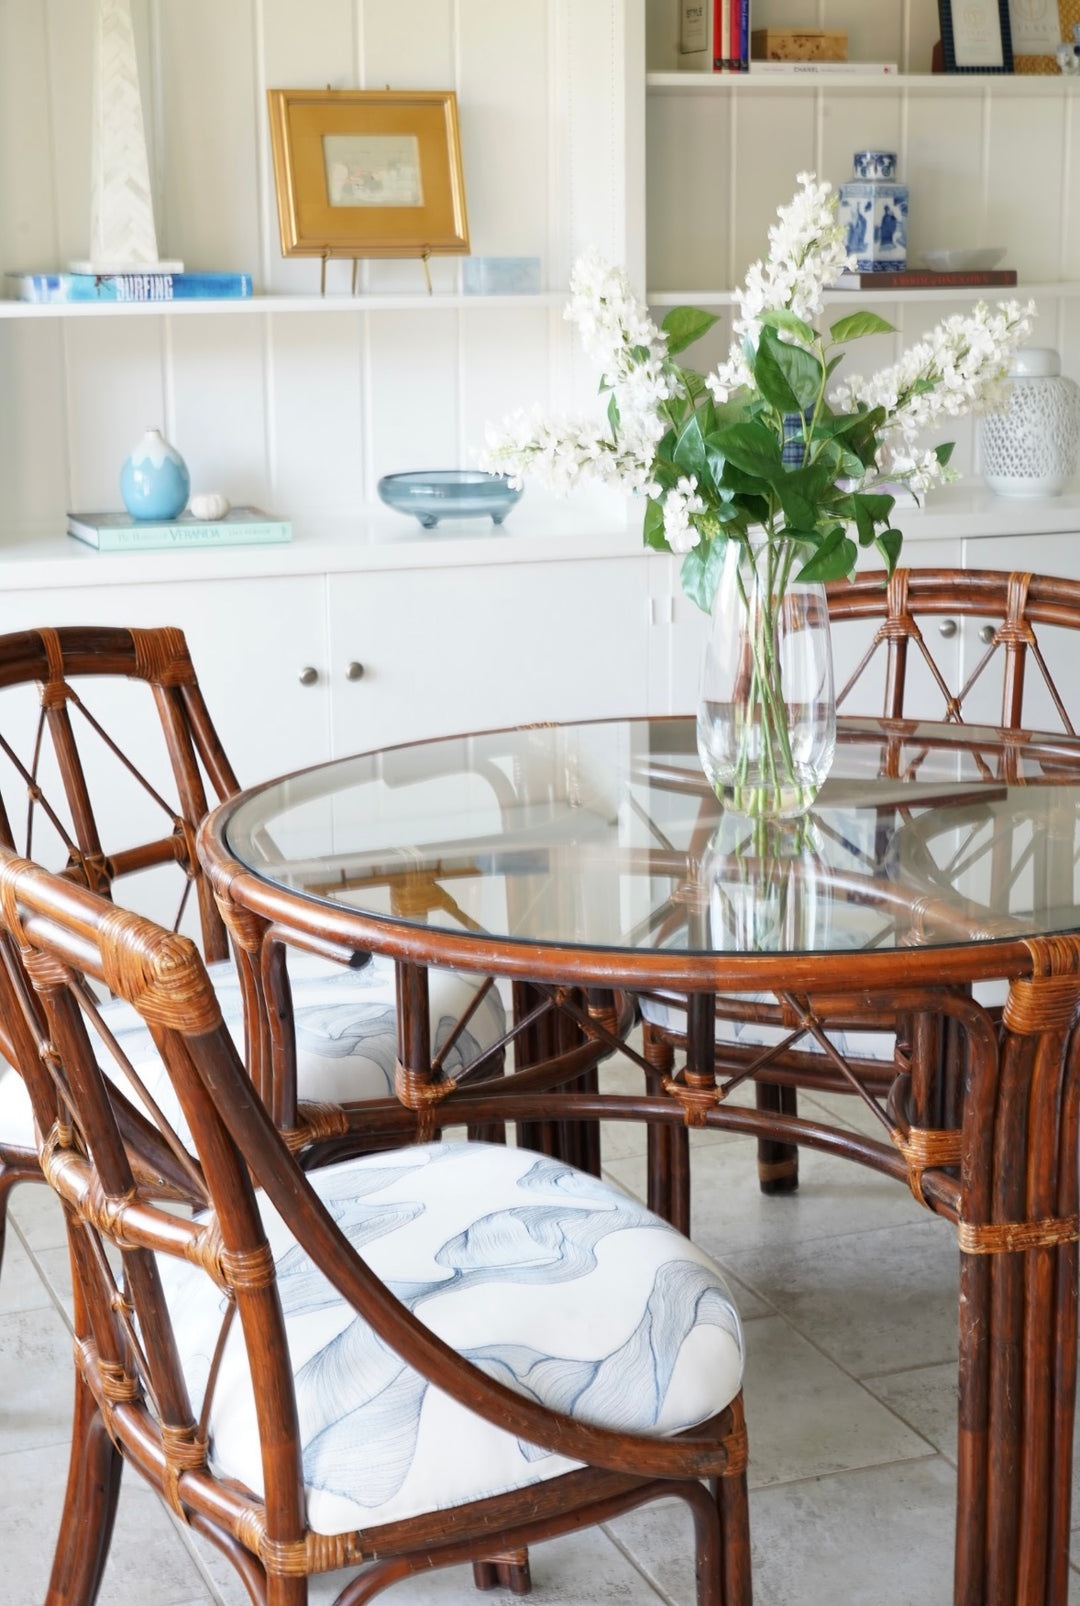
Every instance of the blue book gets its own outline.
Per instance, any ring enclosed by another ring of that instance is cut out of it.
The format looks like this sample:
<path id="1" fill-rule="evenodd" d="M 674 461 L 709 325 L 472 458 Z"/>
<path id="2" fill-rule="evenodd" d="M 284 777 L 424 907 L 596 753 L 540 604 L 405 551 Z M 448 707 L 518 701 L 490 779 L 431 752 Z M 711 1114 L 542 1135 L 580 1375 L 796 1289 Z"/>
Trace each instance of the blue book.
<path id="1" fill-rule="evenodd" d="M 180 300 L 247 299 L 254 295 L 251 275 L 244 273 L 158 273 L 149 272 L 110 275 L 9 273 L 4 276 L 15 286 L 16 299 L 39 304 L 98 302 L 151 302 Z"/>
<path id="2" fill-rule="evenodd" d="M 137 520 L 127 513 L 68 514 L 68 534 L 104 552 L 112 552 L 195 547 L 285 543 L 291 540 L 291 523 L 268 515 L 257 508 L 236 506 L 220 521 L 200 521 L 185 513 L 176 519 L 159 521 Z"/>

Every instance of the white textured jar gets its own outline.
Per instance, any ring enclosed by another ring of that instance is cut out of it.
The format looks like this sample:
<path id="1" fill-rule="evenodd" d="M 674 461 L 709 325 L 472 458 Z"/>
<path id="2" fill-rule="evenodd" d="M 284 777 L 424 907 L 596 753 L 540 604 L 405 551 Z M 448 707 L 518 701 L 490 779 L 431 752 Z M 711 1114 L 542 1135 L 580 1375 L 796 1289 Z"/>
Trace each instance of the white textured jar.
<path id="1" fill-rule="evenodd" d="M 1048 348 L 1022 348 L 1017 354 L 1009 374 L 1013 382 L 1006 411 L 984 415 L 979 422 L 981 471 L 987 486 L 999 496 L 1034 497 L 1060 495 L 1075 473 L 1080 442 L 1080 389 L 1074 381 L 1061 375 L 1058 351 Z"/>

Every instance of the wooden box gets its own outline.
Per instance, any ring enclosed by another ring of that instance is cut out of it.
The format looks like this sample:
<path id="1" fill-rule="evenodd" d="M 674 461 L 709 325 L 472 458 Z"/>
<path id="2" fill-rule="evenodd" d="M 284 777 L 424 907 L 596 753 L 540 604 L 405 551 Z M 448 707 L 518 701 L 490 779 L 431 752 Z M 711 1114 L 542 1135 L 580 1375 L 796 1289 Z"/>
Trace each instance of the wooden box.
<path id="1" fill-rule="evenodd" d="M 751 58 L 757 60 L 809 61 L 842 62 L 847 60 L 847 32 L 843 30 L 763 28 L 754 30 L 751 35 Z"/>

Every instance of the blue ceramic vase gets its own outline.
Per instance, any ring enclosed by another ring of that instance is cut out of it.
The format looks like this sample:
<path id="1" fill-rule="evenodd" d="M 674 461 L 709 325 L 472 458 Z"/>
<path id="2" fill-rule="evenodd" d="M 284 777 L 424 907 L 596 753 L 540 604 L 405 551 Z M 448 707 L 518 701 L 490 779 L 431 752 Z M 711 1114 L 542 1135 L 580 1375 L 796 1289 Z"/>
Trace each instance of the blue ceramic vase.
<path id="1" fill-rule="evenodd" d="M 907 266 L 908 186 L 896 181 L 896 155 L 890 152 L 868 151 L 854 154 L 854 179 L 840 186 L 838 219 L 847 232 L 847 248 L 859 272 L 902 271 Z"/>
<path id="2" fill-rule="evenodd" d="M 124 505 L 133 518 L 140 520 L 170 520 L 178 517 L 187 505 L 190 489 L 190 476 L 184 460 L 157 429 L 149 429 L 132 450 L 121 470 L 120 487 Z"/>

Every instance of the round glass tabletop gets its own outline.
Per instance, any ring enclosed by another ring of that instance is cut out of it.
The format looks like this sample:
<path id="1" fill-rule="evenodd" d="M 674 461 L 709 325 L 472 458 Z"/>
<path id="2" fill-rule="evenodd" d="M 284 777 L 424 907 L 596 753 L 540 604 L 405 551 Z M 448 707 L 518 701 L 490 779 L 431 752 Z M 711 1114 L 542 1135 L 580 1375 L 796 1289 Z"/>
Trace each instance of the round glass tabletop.
<path id="1" fill-rule="evenodd" d="M 1080 930 L 1078 866 L 1080 803 L 1080 739 L 947 725 L 841 719 L 836 763 L 813 811 L 798 823 L 764 827 L 721 811 L 700 768 L 692 719 L 644 719 L 509 730 L 404 746 L 334 762 L 257 788 L 229 808 L 223 836 L 233 857 L 262 880 L 325 904 L 350 907 L 372 918 L 519 943 L 633 952 L 664 950 L 692 955 L 768 953 L 822 954 L 1006 940 Z"/>

